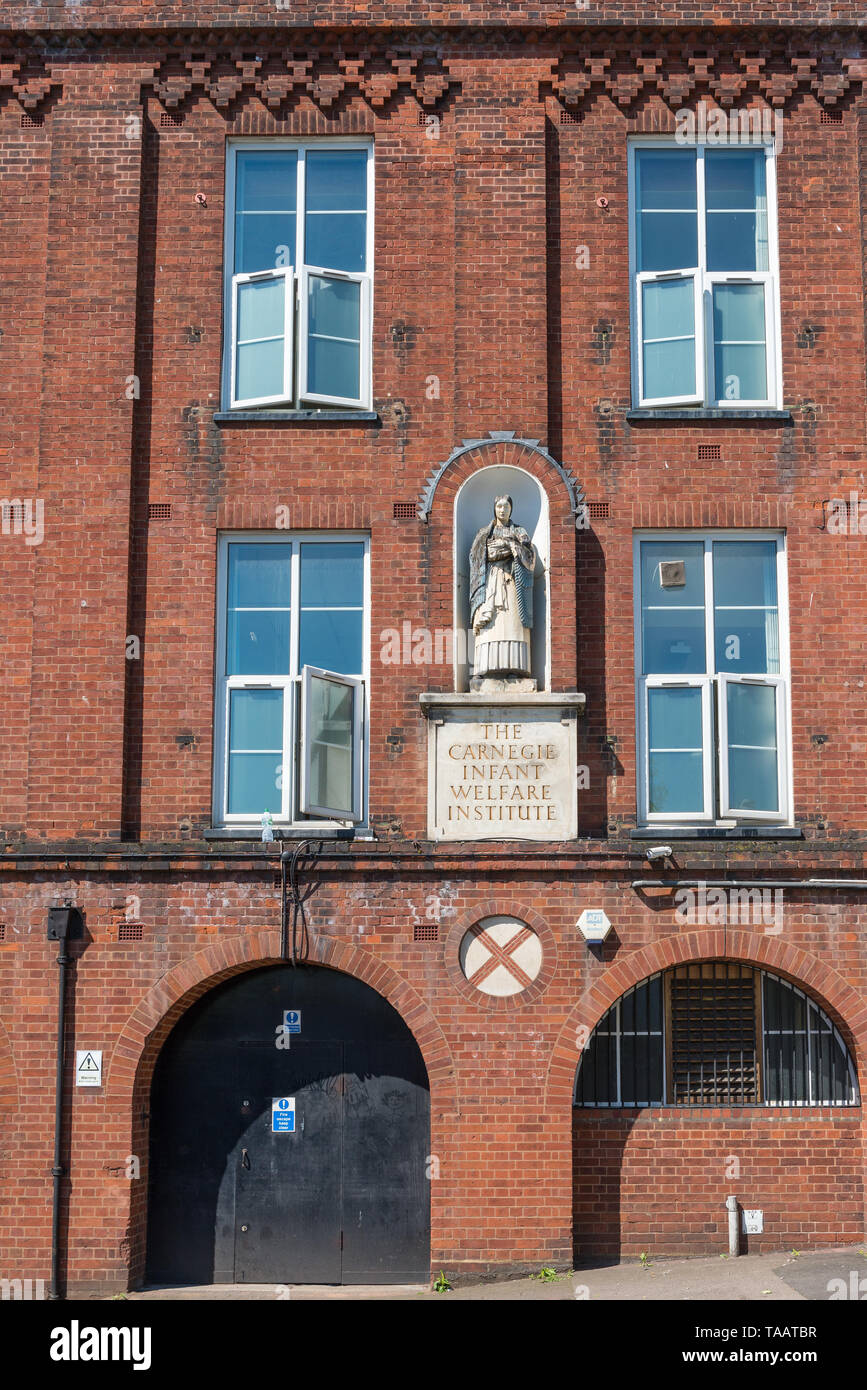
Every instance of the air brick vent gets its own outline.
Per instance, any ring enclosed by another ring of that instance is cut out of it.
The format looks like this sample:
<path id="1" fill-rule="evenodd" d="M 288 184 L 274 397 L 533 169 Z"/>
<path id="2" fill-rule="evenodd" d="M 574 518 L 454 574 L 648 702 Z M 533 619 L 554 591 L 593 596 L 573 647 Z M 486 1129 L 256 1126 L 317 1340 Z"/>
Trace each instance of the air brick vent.
<path id="1" fill-rule="evenodd" d="M 184 115 L 168 112 L 161 112 L 159 124 L 161 129 L 177 129 L 183 126 L 184 122 Z"/>
<path id="2" fill-rule="evenodd" d="M 393 504 L 393 519 L 398 520 L 403 520 L 416 519 L 418 510 L 416 502 L 405 502 L 395 501 Z"/>
<path id="3" fill-rule="evenodd" d="M 561 110 L 559 116 L 559 122 L 561 126 L 566 126 L 581 124 L 581 118 L 578 114 L 565 110 Z"/>
<path id="4" fill-rule="evenodd" d="M 820 124 L 841 126 L 843 122 L 843 113 L 839 110 L 823 110 L 820 115 Z"/>
<path id="5" fill-rule="evenodd" d="M 20 118 L 20 128 L 27 129 L 40 128 L 44 126 L 44 115 L 32 115 L 28 113 L 23 113 Z"/>
<path id="6" fill-rule="evenodd" d="M 721 446 L 717 444 L 698 445 L 698 461 L 716 461 L 721 459 Z"/>
<path id="7" fill-rule="evenodd" d="M 590 520 L 608 520 L 610 516 L 610 503 L 607 501 L 590 501 L 587 503 L 588 511 L 588 516 Z"/>
<path id="8" fill-rule="evenodd" d="M 414 941 L 419 942 L 432 942 L 438 940 L 438 924 L 432 924 L 430 925 L 418 924 L 414 926 Z"/>
<path id="9" fill-rule="evenodd" d="M 148 514 L 149 520 L 167 520 L 172 518 L 172 503 L 149 503 L 148 510 Z"/>
<path id="10" fill-rule="evenodd" d="M 142 940 L 143 934 L 143 927 L 141 923 L 136 923 L 122 922 L 118 924 L 117 937 L 118 941 L 133 941 Z"/>

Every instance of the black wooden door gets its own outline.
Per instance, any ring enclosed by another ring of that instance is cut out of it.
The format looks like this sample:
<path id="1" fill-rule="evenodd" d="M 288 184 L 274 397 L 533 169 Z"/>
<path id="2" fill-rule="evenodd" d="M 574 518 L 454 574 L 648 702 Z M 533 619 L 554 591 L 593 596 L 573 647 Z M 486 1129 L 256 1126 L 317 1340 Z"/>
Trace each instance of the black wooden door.
<path id="1" fill-rule="evenodd" d="M 241 1060 L 240 1133 L 235 1152 L 235 1282 L 341 1283 L 341 1194 L 342 1142 L 340 1078 L 343 1047 L 339 1044 L 319 1044 L 293 1039 L 291 1049 L 277 1052 L 273 1043 L 243 1049 Z M 273 1101 L 281 1098 L 294 1100 L 294 1129 L 275 1131 L 272 1122 Z"/>
<path id="2" fill-rule="evenodd" d="M 186 1014 L 167 1041 L 156 1067 L 152 1092 L 148 1280 L 155 1283 L 263 1282 L 285 1283 L 422 1282 L 429 1274 L 429 1185 L 426 1174 L 429 1139 L 429 1097 L 426 1073 L 419 1049 L 399 1015 L 374 991 L 351 977 L 317 967 L 280 967 L 252 972 L 215 989 Z M 271 1118 L 276 1100 L 294 1101 L 294 1128 L 281 1127 Z M 286 1036 L 280 1032 L 285 1009 L 300 1011 L 302 1033 Z"/>

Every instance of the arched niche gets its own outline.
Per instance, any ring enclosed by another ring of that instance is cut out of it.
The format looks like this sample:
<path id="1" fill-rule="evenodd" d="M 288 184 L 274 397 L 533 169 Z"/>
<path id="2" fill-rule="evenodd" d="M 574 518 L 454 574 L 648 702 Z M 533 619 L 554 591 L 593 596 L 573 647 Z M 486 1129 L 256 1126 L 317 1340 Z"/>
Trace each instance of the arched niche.
<path id="1" fill-rule="evenodd" d="M 531 674 L 537 680 L 539 690 L 550 690 L 550 532 L 548 499 L 544 487 L 531 473 L 512 465 L 494 464 L 477 471 L 460 486 L 454 501 L 454 632 L 466 634 L 466 642 L 455 641 L 455 691 L 468 692 L 473 660 L 474 644 L 469 611 L 469 559 L 472 543 L 479 530 L 492 519 L 495 498 L 505 493 L 513 500 L 512 520 L 526 530 L 536 550 L 537 559 L 534 580 L 533 623 L 531 645 Z"/>

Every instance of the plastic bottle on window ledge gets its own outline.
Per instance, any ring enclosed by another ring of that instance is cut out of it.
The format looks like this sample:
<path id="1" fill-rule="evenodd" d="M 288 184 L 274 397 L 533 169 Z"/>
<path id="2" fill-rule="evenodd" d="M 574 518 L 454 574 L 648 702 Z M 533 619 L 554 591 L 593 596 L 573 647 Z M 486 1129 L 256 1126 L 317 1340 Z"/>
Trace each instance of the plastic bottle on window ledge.
<path id="1" fill-rule="evenodd" d="M 266 808 L 261 817 L 261 841 L 264 843 L 273 842 L 274 836 L 272 825 L 272 815 Z"/>

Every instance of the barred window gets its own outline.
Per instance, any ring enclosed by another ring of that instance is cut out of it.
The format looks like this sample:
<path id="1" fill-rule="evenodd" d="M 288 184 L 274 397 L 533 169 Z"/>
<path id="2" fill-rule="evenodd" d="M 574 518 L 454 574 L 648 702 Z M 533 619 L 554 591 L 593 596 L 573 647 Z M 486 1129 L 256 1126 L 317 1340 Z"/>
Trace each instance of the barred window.
<path id="1" fill-rule="evenodd" d="M 840 1106 L 861 1104 L 855 1069 L 843 1038 L 822 1009 L 799 988 L 774 975 L 737 962 L 713 961 L 683 965 L 652 976 L 622 996 L 598 1023 L 583 1052 L 576 1079 L 575 1105 L 589 1107 L 706 1106 L 713 1105 Z"/>

